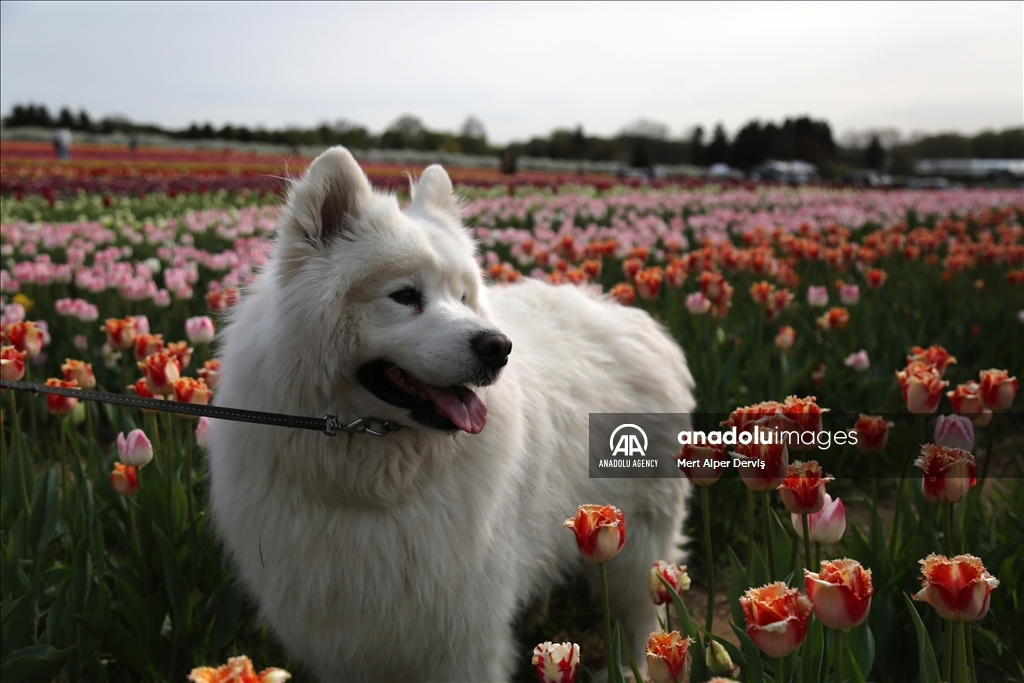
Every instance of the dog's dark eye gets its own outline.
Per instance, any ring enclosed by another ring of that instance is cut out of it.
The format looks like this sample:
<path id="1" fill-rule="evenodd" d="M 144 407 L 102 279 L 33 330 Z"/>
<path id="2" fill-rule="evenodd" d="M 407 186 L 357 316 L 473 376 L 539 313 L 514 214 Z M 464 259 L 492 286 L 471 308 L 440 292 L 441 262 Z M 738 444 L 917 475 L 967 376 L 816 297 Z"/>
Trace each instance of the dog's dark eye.
<path id="1" fill-rule="evenodd" d="M 423 296 L 421 291 L 412 287 L 406 287 L 389 295 L 390 298 L 397 303 L 407 306 L 413 306 L 419 308 L 423 307 Z"/>
<path id="2" fill-rule="evenodd" d="M 466 303 L 467 299 L 465 295 L 463 295 L 461 299 L 461 302 L 464 306 Z"/>

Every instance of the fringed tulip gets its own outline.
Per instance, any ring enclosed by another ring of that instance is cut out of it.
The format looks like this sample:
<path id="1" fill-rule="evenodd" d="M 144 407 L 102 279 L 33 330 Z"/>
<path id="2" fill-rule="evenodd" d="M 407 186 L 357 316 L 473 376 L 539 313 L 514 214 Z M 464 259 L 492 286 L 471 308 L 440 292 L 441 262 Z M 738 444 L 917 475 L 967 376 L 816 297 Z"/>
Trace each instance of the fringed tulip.
<path id="1" fill-rule="evenodd" d="M 761 587 L 748 589 L 740 601 L 746 624 L 746 633 L 759 648 L 773 658 L 785 657 L 794 651 L 805 640 L 809 618 L 812 608 L 812 602 L 797 590 L 789 588 L 781 581 Z"/>
<path id="2" fill-rule="evenodd" d="M 872 453 L 884 450 L 887 444 L 890 429 L 895 424 L 879 416 L 869 416 L 862 413 L 852 429 L 856 436 L 856 448 L 863 453 Z"/>
<path id="3" fill-rule="evenodd" d="M 1018 389 L 1018 382 L 1016 377 L 1011 378 L 1006 370 L 989 369 L 981 371 L 980 393 L 982 401 L 985 407 L 993 411 L 1003 411 L 1011 406 Z"/>
<path id="4" fill-rule="evenodd" d="M 201 667 L 193 668 L 187 679 L 193 683 L 282 683 L 291 678 L 291 674 L 283 669 L 273 667 L 265 669 L 257 674 L 252 663 L 246 655 L 230 658 L 226 664 L 216 668 L 212 667 Z"/>
<path id="5" fill-rule="evenodd" d="M 683 638 L 676 630 L 669 633 L 662 632 L 650 634 L 646 653 L 649 673 L 653 683 L 680 683 L 686 675 L 688 649 L 693 642 L 692 638 Z"/>
<path id="6" fill-rule="evenodd" d="M 804 462 L 796 461 L 789 466 L 786 478 L 778 490 L 783 503 L 790 512 L 796 514 L 810 514 L 820 511 L 824 505 L 825 485 L 834 478 L 829 475 L 824 474 L 819 464 L 815 461 Z"/>
<path id="7" fill-rule="evenodd" d="M 980 559 L 971 555 L 961 555 L 951 558 L 931 553 L 926 559 L 920 561 L 922 574 L 921 579 L 922 589 L 912 597 L 916 600 L 924 601 L 933 606 L 942 619 L 970 622 L 983 618 L 989 609 L 990 594 L 999 584 L 998 579 L 988 573 Z"/>
<path id="8" fill-rule="evenodd" d="M 918 362 L 935 367 L 941 378 L 950 364 L 957 364 L 956 358 L 951 355 L 948 351 L 941 346 L 934 345 L 926 349 L 919 347 L 913 347 L 911 353 L 907 358 L 908 365 L 915 362 Z"/>
<path id="9" fill-rule="evenodd" d="M 740 468 L 740 475 L 744 483 L 754 491 L 769 491 L 777 489 L 784 482 L 788 469 L 788 446 L 784 443 L 763 444 L 759 443 L 737 445 L 736 451 L 731 454 L 745 460 L 752 461 L 751 466 L 744 466 Z M 763 468 L 759 465 L 763 461 Z"/>
<path id="10" fill-rule="evenodd" d="M 960 502 L 976 484 L 976 466 L 975 457 L 965 450 L 930 444 L 926 444 L 921 447 L 921 455 L 915 460 L 914 465 L 923 471 L 922 491 L 925 498 L 933 503 L 948 504 Z"/>
<path id="11" fill-rule="evenodd" d="M 693 484 L 700 486 L 709 486 L 717 481 L 722 475 L 727 464 L 725 445 L 695 445 L 689 444 L 682 447 L 676 458 L 687 463 L 678 467 Z"/>
<path id="12" fill-rule="evenodd" d="M 871 571 L 863 568 L 858 561 L 847 559 L 822 561 L 820 570 L 817 574 L 805 569 L 805 587 L 808 598 L 812 601 L 814 614 L 826 627 L 834 629 L 848 629 L 860 625 L 868 617 L 873 593 Z"/>
<path id="13" fill-rule="evenodd" d="M 649 573 L 648 586 L 652 600 L 655 605 L 661 605 L 671 602 L 671 594 L 658 577 L 662 578 L 679 594 L 689 589 L 691 582 L 685 565 L 681 567 L 676 564 L 660 560 L 655 562 Z"/>
<path id="14" fill-rule="evenodd" d="M 626 537 L 626 527 L 622 512 L 614 506 L 589 504 L 580 506 L 575 517 L 566 520 L 563 526 L 572 530 L 575 536 L 579 551 L 585 558 L 601 563 L 611 560 L 623 547 Z"/>
<path id="15" fill-rule="evenodd" d="M 577 674 L 580 658 L 580 647 L 574 643 L 553 643 L 549 641 L 535 646 L 531 662 L 536 669 L 540 683 L 573 683 Z"/>

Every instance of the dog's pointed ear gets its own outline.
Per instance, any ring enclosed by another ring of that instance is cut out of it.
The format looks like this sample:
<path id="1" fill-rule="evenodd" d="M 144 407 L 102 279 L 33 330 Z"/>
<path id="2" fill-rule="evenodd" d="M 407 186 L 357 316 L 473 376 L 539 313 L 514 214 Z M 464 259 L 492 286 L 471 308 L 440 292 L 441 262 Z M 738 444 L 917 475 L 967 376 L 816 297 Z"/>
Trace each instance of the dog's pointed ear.
<path id="1" fill-rule="evenodd" d="M 437 212 L 457 220 L 460 218 L 460 210 L 458 202 L 453 193 L 453 185 L 446 171 L 440 165 L 434 164 L 425 169 L 418 182 L 412 186 L 412 201 L 411 208 L 426 213 Z"/>
<path id="2" fill-rule="evenodd" d="M 343 147 L 335 147 L 326 151 L 315 159 L 303 179 L 293 189 L 288 208 L 294 228 L 299 232 L 298 236 L 318 247 L 323 247 L 333 237 L 343 232 L 350 217 L 357 216 L 373 192 L 369 181 L 350 152 Z"/>

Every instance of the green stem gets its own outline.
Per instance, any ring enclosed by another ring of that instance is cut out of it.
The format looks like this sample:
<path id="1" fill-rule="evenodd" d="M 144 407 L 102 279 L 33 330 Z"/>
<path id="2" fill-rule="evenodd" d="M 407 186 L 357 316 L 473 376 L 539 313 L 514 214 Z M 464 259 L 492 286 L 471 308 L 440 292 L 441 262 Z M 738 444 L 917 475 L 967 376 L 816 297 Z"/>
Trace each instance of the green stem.
<path id="1" fill-rule="evenodd" d="M 965 640 L 965 632 L 966 624 L 962 621 L 956 621 L 954 629 L 955 636 L 954 653 L 954 680 L 958 683 L 970 683 L 970 674 L 967 663 Z"/>
<path id="2" fill-rule="evenodd" d="M 944 633 L 943 632 L 944 639 L 943 666 L 942 681 L 951 681 L 953 645 L 954 638 L 953 634 L 955 621 L 950 620 L 943 621 Z"/>
<path id="3" fill-rule="evenodd" d="M 817 565 L 811 564 L 811 536 L 810 525 L 807 521 L 807 514 L 799 516 L 803 517 L 804 527 L 804 560 L 806 561 L 808 570 L 817 569 Z"/>
<path id="4" fill-rule="evenodd" d="M 131 527 L 131 533 L 136 550 L 141 558 L 142 556 L 142 547 L 138 530 L 134 508 L 134 501 L 130 500 L 127 501 L 129 516 L 129 523 Z M 137 470 L 140 477 L 141 478 L 142 467 Z"/>
<path id="5" fill-rule="evenodd" d="M 613 659 L 612 655 L 613 649 L 610 614 L 609 595 L 605 563 L 598 563 L 602 591 L 602 595 L 604 618 L 604 626 L 606 646 L 606 656 L 609 667 Z"/>
<path id="6" fill-rule="evenodd" d="M 968 665 L 970 672 L 970 679 L 971 683 L 978 683 L 977 670 L 975 662 L 973 647 L 972 626 L 969 622 L 964 625 L 965 632 L 966 648 Z"/>
<path id="7" fill-rule="evenodd" d="M 704 533 L 705 559 L 707 570 L 708 592 L 708 602 L 705 623 L 705 630 L 709 635 L 712 631 L 714 612 L 715 582 L 711 537 L 709 493 L 707 486 L 701 486 L 702 506 L 704 521 Z"/>
<path id="8" fill-rule="evenodd" d="M 890 553 L 895 553 L 902 499 L 905 486 L 904 486 L 909 468 L 914 459 L 915 444 L 920 445 L 920 438 L 923 438 L 923 417 L 918 414 L 915 418 L 910 447 L 908 450 L 909 455 L 905 458 L 897 488 L 896 504 L 891 532 L 890 545 Z"/>
<path id="9" fill-rule="evenodd" d="M 820 542 L 815 542 L 814 567 L 820 567 L 821 546 Z"/>
<path id="10" fill-rule="evenodd" d="M 29 394 L 28 399 L 28 403 L 30 422 L 30 427 L 33 441 L 39 444 L 35 406 L 35 395 Z M 28 365 L 26 363 L 25 370 L 24 381 L 29 382 L 31 381 L 29 369 Z"/>
<path id="11" fill-rule="evenodd" d="M 173 481 L 176 476 L 174 469 L 173 445 L 171 430 L 172 432 L 172 425 L 169 414 L 165 414 L 165 421 L 166 441 L 165 448 L 167 469 L 165 473 L 167 482 L 166 486 L 168 519 L 168 533 L 176 533 L 174 525 L 173 486 Z"/>
<path id="12" fill-rule="evenodd" d="M 194 437 L 190 429 L 191 421 L 185 421 L 186 458 L 186 492 L 188 516 L 191 529 L 196 542 L 198 545 L 198 536 L 196 528 L 194 513 L 193 490 L 193 445 Z"/>
<path id="13" fill-rule="evenodd" d="M 15 395 L 15 390 L 8 390 L 8 394 L 11 407 L 11 415 L 10 419 L 15 450 L 15 455 L 18 465 L 19 492 L 26 519 L 31 516 L 31 508 L 28 495 L 28 483 L 31 472 L 25 461 L 22 449 L 21 440 L 20 422 L 18 419 Z"/>
<path id="14" fill-rule="evenodd" d="M 784 683 L 785 679 L 784 672 L 784 666 L 785 658 L 781 657 L 775 659 L 775 665 L 776 683 Z"/>
<path id="15" fill-rule="evenodd" d="M 776 561 L 773 541 L 771 520 L 770 507 L 770 498 L 769 491 L 763 491 L 764 513 L 764 532 L 769 562 L 769 580 L 774 581 L 778 580 L 776 569 Z"/>
<path id="16" fill-rule="evenodd" d="M 671 632 L 671 620 L 672 602 L 666 602 L 665 606 L 666 610 L 666 615 L 664 631 L 667 632 Z"/>
<path id="17" fill-rule="evenodd" d="M 164 466 L 161 462 L 160 435 L 158 425 L 158 420 L 155 413 L 149 413 L 146 417 L 148 418 L 151 426 L 151 432 L 152 437 L 151 441 L 154 451 L 154 462 L 155 460 L 157 470 L 163 474 L 163 470 Z"/>
<path id="18" fill-rule="evenodd" d="M 953 503 L 943 505 L 944 511 L 943 517 L 944 525 L 944 545 L 947 556 L 951 559 L 954 555 L 952 533 Z"/>
<path id="19" fill-rule="evenodd" d="M 59 418 L 60 426 L 60 448 L 59 455 L 60 459 L 61 481 L 61 493 L 66 515 L 70 521 L 70 506 L 68 484 L 68 471 L 66 461 L 66 443 L 67 435 L 66 433 L 67 417 Z"/>
<path id="20" fill-rule="evenodd" d="M 843 659 L 844 631 L 840 629 L 835 630 L 834 647 L 834 683 L 843 683 Z"/>
<path id="21" fill-rule="evenodd" d="M 747 515 L 747 560 L 746 565 L 748 577 L 753 581 L 753 555 L 754 533 L 754 491 L 747 486 L 748 517 Z"/>

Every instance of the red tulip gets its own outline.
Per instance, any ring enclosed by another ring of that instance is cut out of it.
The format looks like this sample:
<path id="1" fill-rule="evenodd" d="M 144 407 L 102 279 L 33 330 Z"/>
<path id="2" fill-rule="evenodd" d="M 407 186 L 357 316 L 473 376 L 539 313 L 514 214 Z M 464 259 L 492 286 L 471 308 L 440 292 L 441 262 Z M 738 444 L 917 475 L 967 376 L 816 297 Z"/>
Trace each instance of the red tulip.
<path id="1" fill-rule="evenodd" d="M 783 326 L 778 331 L 775 338 L 775 344 L 776 348 L 782 351 L 787 352 L 792 349 L 795 343 L 797 335 L 795 329 L 790 326 Z"/>
<path id="2" fill-rule="evenodd" d="M 688 648 L 693 642 L 692 638 L 683 638 L 676 630 L 669 633 L 662 632 L 650 634 L 646 651 L 649 672 L 653 683 L 678 683 L 683 680 L 686 674 Z"/>
<path id="3" fill-rule="evenodd" d="M 1018 382 L 1016 377 L 1010 378 L 1006 370 L 989 369 L 981 371 L 980 395 L 985 407 L 995 411 L 1005 410 L 1011 406 L 1018 389 Z"/>
<path id="4" fill-rule="evenodd" d="M 680 465 L 680 469 L 693 484 L 700 486 L 708 486 L 716 482 L 722 475 L 727 462 L 725 445 L 695 445 L 689 444 L 682 447 L 681 451 L 676 455 L 676 459 L 692 463 L 685 466 Z M 722 463 L 714 466 L 708 460 Z"/>
<path id="5" fill-rule="evenodd" d="M 533 651 L 532 662 L 536 669 L 540 683 L 574 683 L 579 663 L 580 650 L 578 645 L 574 643 L 553 643 L 549 641 L 537 645 Z"/>
<path id="6" fill-rule="evenodd" d="M 984 409 L 984 405 L 981 400 L 980 385 L 973 381 L 968 381 L 967 383 L 958 385 L 955 390 L 946 393 L 953 407 L 953 409 L 957 414 L 975 416 L 981 414 Z"/>
<path id="7" fill-rule="evenodd" d="M 654 605 L 661 605 L 670 602 L 672 598 L 668 590 L 658 577 L 664 578 L 667 583 L 679 594 L 689 589 L 691 582 L 685 565 L 681 567 L 676 564 L 660 560 L 655 562 L 649 573 L 648 588 Z"/>
<path id="8" fill-rule="evenodd" d="M 824 560 L 818 573 L 813 573 L 808 570 L 804 570 L 806 594 L 813 603 L 813 612 L 826 627 L 834 629 L 848 629 L 860 625 L 867 618 L 873 593 L 871 571 L 863 568 L 858 561 L 848 559 Z"/>
<path id="9" fill-rule="evenodd" d="M 648 300 L 655 299 L 659 295 L 661 286 L 663 279 L 663 270 L 659 267 L 655 266 L 643 270 L 638 273 L 634 280 L 636 291 L 642 299 Z"/>
<path id="10" fill-rule="evenodd" d="M 64 396 L 51 394 L 46 394 L 46 407 L 49 412 L 55 415 L 62 416 L 71 414 L 79 402 L 78 398 Z M 54 378 L 48 378 L 45 384 L 50 387 L 73 388 L 77 388 L 77 383 L 74 381 L 65 381 Z"/>
<path id="11" fill-rule="evenodd" d="M 212 393 L 208 388 L 204 380 L 187 377 L 182 377 L 173 382 L 174 401 L 202 405 L 207 405 L 211 397 Z"/>
<path id="12" fill-rule="evenodd" d="M 815 461 L 804 462 L 796 461 L 789 465 L 786 478 L 779 488 L 780 497 L 788 510 L 795 514 L 810 514 L 820 511 L 824 505 L 825 485 L 834 478 L 824 474 L 819 464 Z"/>
<path id="13" fill-rule="evenodd" d="M 123 496 L 127 496 L 135 494 L 139 488 L 137 469 L 135 466 L 125 465 L 119 462 L 114 462 L 114 470 L 110 475 L 110 483 L 115 492 Z"/>
<path id="14" fill-rule="evenodd" d="M 178 360 L 180 370 L 186 369 L 190 364 L 194 348 L 189 347 L 187 342 L 181 341 L 167 344 L 167 351 Z"/>
<path id="15" fill-rule="evenodd" d="M 44 344 L 45 335 L 43 330 L 38 327 L 36 322 L 22 321 L 7 326 L 4 330 L 3 337 L 19 351 L 24 352 L 29 360 L 34 359 L 41 351 Z"/>
<path id="16" fill-rule="evenodd" d="M 861 414 L 853 429 L 857 438 L 856 448 L 863 453 L 881 452 L 886 447 L 890 428 L 894 426 L 894 423 L 887 421 L 881 416 L 870 416 Z"/>
<path id="17" fill-rule="evenodd" d="M 788 470 L 788 449 L 785 443 L 779 438 L 780 443 L 764 444 L 759 443 L 743 444 L 737 445 L 733 455 L 749 461 L 751 465 L 763 463 L 764 467 L 756 466 L 745 466 L 740 468 L 740 476 L 746 485 L 754 491 L 768 491 L 777 489 L 785 480 Z"/>
<path id="18" fill-rule="evenodd" d="M 795 396 L 788 396 L 782 406 L 781 413 L 789 420 L 793 422 L 799 434 L 798 439 L 789 441 L 788 446 L 790 450 L 808 450 L 814 447 L 816 436 L 822 429 L 822 416 L 829 409 L 823 409 L 816 404 L 816 397 L 799 398 Z"/>
<path id="19" fill-rule="evenodd" d="M 748 589 L 740 601 L 746 624 L 746 632 L 753 642 L 763 651 L 771 657 L 784 657 L 790 654 L 802 643 L 806 636 L 808 620 L 812 609 L 812 602 L 797 590 L 789 588 L 781 581 L 761 587 Z"/>
<path id="20" fill-rule="evenodd" d="M 945 349 L 942 346 L 934 345 L 926 349 L 916 346 L 912 348 L 912 354 L 907 357 L 908 365 L 914 362 L 920 362 L 934 367 L 938 370 L 940 377 L 943 376 L 947 368 L 951 364 L 956 364 L 957 360 Z"/>
<path id="21" fill-rule="evenodd" d="M 622 549 L 626 538 L 626 527 L 622 512 L 613 506 L 588 504 L 580 506 L 575 517 L 566 520 L 563 526 L 574 531 L 579 552 L 586 558 L 601 563 L 609 561 Z"/>
<path id="22" fill-rule="evenodd" d="M 142 361 L 150 355 L 164 351 L 164 342 L 161 334 L 137 334 L 134 341 L 134 353 L 137 360 Z"/>
<path id="23" fill-rule="evenodd" d="M 221 364 L 218 359 L 213 359 L 205 362 L 202 368 L 196 370 L 199 377 L 204 380 L 211 391 L 216 389 L 218 383 L 220 378 L 220 370 Z"/>
<path id="24" fill-rule="evenodd" d="M 635 299 L 635 291 L 632 285 L 622 281 L 611 288 L 609 295 L 612 299 L 625 306 L 629 306 L 633 304 Z"/>
<path id="25" fill-rule="evenodd" d="M 104 325 L 101 329 L 106 332 L 108 343 L 115 350 L 123 351 L 132 347 L 136 336 L 136 323 L 133 318 L 129 317 L 124 319 L 107 319 Z"/>
<path id="26" fill-rule="evenodd" d="M 950 504 L 963 500 L 976 483 L 976 464 L 974 456 L 962 449 L 945 447 L 933 444 L 924 444 L 921 449 L 921 456 L 915 460 L 914 465 L 921 469 L 924 474 L 922 481 L 922 491 L 925 498 L 933 503 Z"/>
<path id="27" fill-rule="evenodd" d="M 139 368 L 143 371 L 150 393 L 166 396 L 173 392 L 173 384 L 180 376 L 180 368 L 179 361 L 167 351 L 151 355 L 143 362 L 138 363 Z"/>
<path id="28" fill-rule="evenodd" d="M 989 574 L 979 558 L 969 555 L 961 555 L 951 558 L 931 553 L 926 559 L 919 561 L 922 566 L 922 589 L 912 598 L 932 604 L 942 619 L 971 622 L 981 619 L 988 612 L 991 591 L 999 585 L 999 580 Z"/>
<path id="29" fill-rule="evenodd" d="M 24 377 L 26 353 L 17 349 L 13 346 L 3 346 L 0 349 L 0 377 L 9 381 L 19 381 Z"/>

